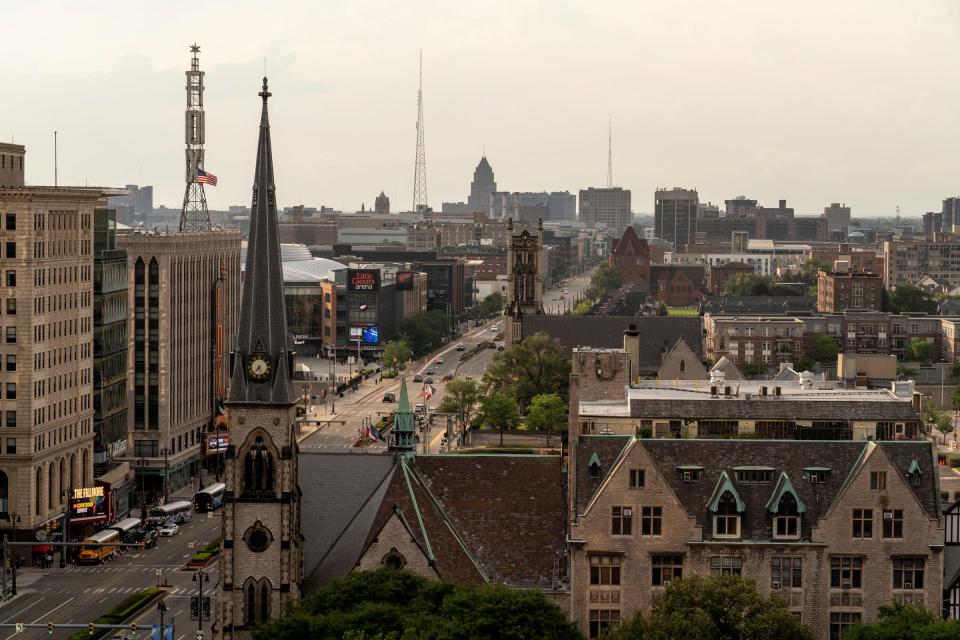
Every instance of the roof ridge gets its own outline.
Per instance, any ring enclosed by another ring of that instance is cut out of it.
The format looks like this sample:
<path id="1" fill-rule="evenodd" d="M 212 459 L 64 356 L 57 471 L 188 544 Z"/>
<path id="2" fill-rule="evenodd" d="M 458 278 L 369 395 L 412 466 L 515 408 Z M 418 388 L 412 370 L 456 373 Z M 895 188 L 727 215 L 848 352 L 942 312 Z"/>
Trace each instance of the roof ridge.
<path id="1" fill-rule="evenodd" d="M 401 459 L 401 469 L 408 488 L 408 492 L 420 527 L 427 553 L 427 557 L 431 566 L 435 567 L 436 563 L 436 558 L 433 552 L 423 519 L 421 511 L 413 489 L 410 477 L 411 472 L 408 467 L 405 459 Z"/>
<path id="2" fill-rule="evenodd" d="M 602 482 L 586 505 L 582 514 L 574 514 L 575 518 L 581 515 L 586 516 L 590 511 L 599 497 L 605 490 L 607 486 L 612 480 L 612 478 L 622 465 L 628 454 L 631 451 L 637 446 L 638 441 L 635 437 L 631 437 L 621 449 L 610 470 L 605 476 Z M 594 451 L 595 456 L 597 451 Z"/>

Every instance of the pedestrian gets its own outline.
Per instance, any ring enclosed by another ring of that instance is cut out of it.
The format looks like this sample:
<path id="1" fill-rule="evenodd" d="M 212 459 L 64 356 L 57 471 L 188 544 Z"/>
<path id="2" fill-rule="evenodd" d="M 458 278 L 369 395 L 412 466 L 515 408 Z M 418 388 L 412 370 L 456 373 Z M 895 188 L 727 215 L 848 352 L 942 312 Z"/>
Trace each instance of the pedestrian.
<path id="1" fill-rule="evenodd" d="M 52 568 L 53 562 L 53 558 L 51 554 L 47 553 L 45 557 L 45 568 Z"/>

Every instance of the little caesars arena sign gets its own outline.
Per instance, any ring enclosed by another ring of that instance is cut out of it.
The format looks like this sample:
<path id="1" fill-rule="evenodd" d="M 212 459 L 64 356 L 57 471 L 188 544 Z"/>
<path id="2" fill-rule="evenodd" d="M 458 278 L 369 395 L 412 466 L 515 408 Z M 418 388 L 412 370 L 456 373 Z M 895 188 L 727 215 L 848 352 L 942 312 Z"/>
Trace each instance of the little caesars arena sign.
<path id="1" fill-rule="evenodd" d="M 350 269 L 348 272 L 348 291 L 378 291 L 380 287 L 380 274 L 379 270 L 360 269 Z"/>

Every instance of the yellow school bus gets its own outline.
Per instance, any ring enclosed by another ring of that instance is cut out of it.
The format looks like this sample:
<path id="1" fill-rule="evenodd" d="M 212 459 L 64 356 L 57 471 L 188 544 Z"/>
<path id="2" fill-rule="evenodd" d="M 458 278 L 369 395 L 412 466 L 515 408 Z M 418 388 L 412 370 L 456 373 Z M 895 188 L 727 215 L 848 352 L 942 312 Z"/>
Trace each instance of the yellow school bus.
<path id="1" fill-rule="evenodd" d="M 99 564 L 116 554 L 119 549 L 117 546 L 111 546 L 110 543 L 121 543 L 119 531 L 108 529 L 99 532 L 85 539 L 79 555 L 78 564 Z M 87 543 L 101 543 L 96 546 L 87 546 Z"/>

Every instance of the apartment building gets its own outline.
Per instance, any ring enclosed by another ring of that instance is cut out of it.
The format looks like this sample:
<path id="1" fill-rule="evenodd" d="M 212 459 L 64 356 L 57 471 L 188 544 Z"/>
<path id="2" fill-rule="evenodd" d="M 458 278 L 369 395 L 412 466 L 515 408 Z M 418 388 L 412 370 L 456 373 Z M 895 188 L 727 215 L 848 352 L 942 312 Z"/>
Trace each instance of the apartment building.
<path id="1" fill-rule="evenodd" d="M 928 276 L 941 284 L 951 287 L 960 286 L 960 238 L 953 236 L 936 236 L 934 240 L 920 239 L 904 239 L 883 241 L 884 270 L 884 284 L 889 290 L 899 285 L 915 285 L 921 278 Z"/>
<path id="2" fill-rule="evenodd" d="M 845 266 L 841 269 L 839 260 L 834 271 L 818 271 L 817 310 L 822 313 L 834 313 L 854 309 L 880 311 L 884 290 L 881 275 L 873 273 L 852 272 Z"/>

